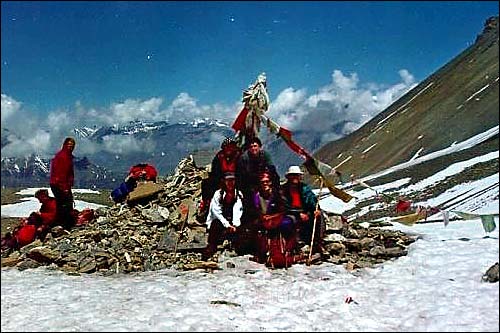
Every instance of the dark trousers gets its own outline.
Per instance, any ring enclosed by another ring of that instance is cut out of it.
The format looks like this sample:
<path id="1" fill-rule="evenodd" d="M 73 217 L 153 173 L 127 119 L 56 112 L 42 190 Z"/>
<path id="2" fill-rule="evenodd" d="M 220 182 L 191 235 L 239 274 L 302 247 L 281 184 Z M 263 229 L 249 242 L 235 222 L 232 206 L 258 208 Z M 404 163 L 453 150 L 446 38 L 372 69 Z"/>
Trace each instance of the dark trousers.
<path id="1" fill-rule="evenodd" d="M 73 196 L 71 190 L 66 193 L 59 188 L 51 184 L 51 189 L 54 195 L 56 202 L 56 224 L 63 226 L 67 230 L 71 229 L 76 223 L 75 217 L 73 214 Z"/>
<path id="2" fill-rule="evenodd" d="M 223 240 L 228 239 L 233 245 L 236 241 L 237 237 L 237 232 L 233 233 L 226 232 L 228 231 L 219 220 L 214 220 L 211 224 L 210 228 L 208 231 L 208 244 L 203 253 L 203 257 L 205 260 L 211 257 L 217 250 L 217 246 L 223 242 Z"/>
<path id="3" fill-rule="evenodd" d="M 307 222 L 302 222 L 300 218 L 300 214 L 294 214 L 297 222 L 297 226 L 298 240 L 304 242 L 304 245 L 311 245 L 312 236 L 314 224 L 314 219 L 313 215 Z M 326 227 L 325 222 L 321 214 L 316 220 L 316 224 L 314 240 L 313 248 L 314 252 L 318 252 L 320 247 L 321 247 L 325 232 Z"/>

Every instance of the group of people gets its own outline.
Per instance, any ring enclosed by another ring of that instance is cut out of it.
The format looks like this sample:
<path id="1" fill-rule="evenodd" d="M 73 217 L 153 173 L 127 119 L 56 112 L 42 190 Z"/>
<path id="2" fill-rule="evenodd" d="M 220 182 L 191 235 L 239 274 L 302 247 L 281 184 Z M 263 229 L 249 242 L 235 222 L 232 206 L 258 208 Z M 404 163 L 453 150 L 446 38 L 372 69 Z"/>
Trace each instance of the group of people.
<path id="1" fill-rule="evenodd" d="M 286 182 L 281 185 L 279 176 L 268 153 L 263 149 L 261 139 L 254 137 L 247 142 L 243 151 L 234 139 L 226 138 L 221 145 L 221 149 L 213 158 L 209 177 L 202 185 L 201 216 L 205 216 L 208 233 L 208 244 L 201 257 L 207 261 L 216 251 L 219 244 L 224 240 L 229 240 L 237 254 L 252 254 L 255 261 L 278 267 L 286 267 L 303 258 L 299 250 L 305 245 L 313 246 L 313 252 L 320 252 L 324 229 L 321 212 L 318 205 L 318 200 L 310 187 L 302 179 L 303 173 L 299 166 L 290 166 L 286 174 Z"/>
<path id="2" fill-rule="evenodd" d="M 202 183 L 202 201 L 200 207 L 200 214 L 206 222 L 208 233 L 208 244 L 202 255 L 205 261 L 215 254 L 218 245 L 225 239 L 229 240 L 238 254 L 252 254 L 255 261 L 278 267 L 287 267 L 300 259 L 300 249 L 305 245 L 311 246 L 314 252 L 320 252 L 323 233 L 321 214 L 316 197 L 309 186 L 302 181 L 303 173 L 299 166 L 290 166 L 286 174 L 286 182 L 281 185 L 279 176 L 268 153 L 262 149 L 262 141 L 256 136 L 249 139 L 242 150 L 234 139 L 226 138 L 221 145 L 221 149 L 212 160 L 210 176 Z M 47 189 L 38 190 L 34 196 L 42 203 L 40 210 L 33 213 L 18 226 L 10 236 L 3 239 L 3 245 L 13 248 L 19 248 L 32 242 L 37 238 L 44 239 L 51 227 L 59 225 L 68 230 L 75 226 L 78 216 L 75 212 L 72 189 L 74 183 L 73 152 L 75 145 L 75 139 L 69 137 L 64 140 L 62 147 L 55 155 L 51 162 L 50 171 L 50 186 L 54 197 L 50 197 Z M 145 173 L 144 168 L 136 168 L 141 174 Z"/>
<path id="3" fill-rule="evenodd" d="M 20 248 L 32 242 L 37 238 L 44 240 L 47 234 L 53 226 L 60 225 L 67 230 L 71 229 L 76 224 L 78 217 L 78 211 L 74 210 L 74 203 L 72 189 L 74 182 L 74 174 L 73 157 L 72 153 L 75 147 L 75 140 L 68 136 L 64 141 L 62 147 L 55 155 L 51 161 L 50 170 L 50 187 L 54 197 L 50 197 L 47 189 L 41 189 L 35 192 L 35 196 L 41 204 L 40 209 L 36 212 L 32 212 L 28 218 L 21 219 L 20 224 L 17 226 L 2 239 L 2 248 L 6 248 L 15 249 Z"/>

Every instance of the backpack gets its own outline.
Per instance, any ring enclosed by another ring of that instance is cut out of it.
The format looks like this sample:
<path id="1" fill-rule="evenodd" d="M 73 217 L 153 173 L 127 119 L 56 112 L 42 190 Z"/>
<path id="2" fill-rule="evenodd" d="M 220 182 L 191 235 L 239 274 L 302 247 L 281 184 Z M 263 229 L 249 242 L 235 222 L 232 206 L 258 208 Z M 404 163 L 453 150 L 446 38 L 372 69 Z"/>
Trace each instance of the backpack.
<path id="1" fill-rule="evenodd" d="M 156 182 L 156 180 L 158 173 L 154 166 L 151 165 L 146 163 L 142 163 L 135 165 L 130 169 L 128 177 L 135 179 L 137 181 L 141 180 L 144 181 L 151 181 Z"/>
<path id="2" fill-rule="evenodd" d="M 87 224 L 95 218 L 94 210 L 89 208 L 85 208 L 80 212 L 78 213 L 77 218 L 76 225 L 85 225 Z"/>
<path id="3" fill-rule="evenodd" d="M 281 233 L 279 233 L 272 237 L 267 236 L 267 253 L 268 255 L 266 263 L 266 267 L 279 268 L 287 268 L 295 263 L 295 258 L 293 252 L 296 246 L 296 238 L 292 237 L 286 238 L 281 235 Z"/>
<path id="4" fill-rule="evenodd" d="M 127 197 L 130 192 L 134 189 L 133 184 L 130 182 L 122 182 L 119 187 L 113 190 L 110 195 L 112 200 L 116 203 L 120 203 L 124 201 Z"/>
<path id="5" fill-rule="evenodd" d="M 16 234 L 17 243 L 19 248 L 20 248 L 31 243 L 36 239 L 37 233 L 37 227 L 34 225 L 30 224 L 26 224 L 21 226 L 18 230 Z"/>

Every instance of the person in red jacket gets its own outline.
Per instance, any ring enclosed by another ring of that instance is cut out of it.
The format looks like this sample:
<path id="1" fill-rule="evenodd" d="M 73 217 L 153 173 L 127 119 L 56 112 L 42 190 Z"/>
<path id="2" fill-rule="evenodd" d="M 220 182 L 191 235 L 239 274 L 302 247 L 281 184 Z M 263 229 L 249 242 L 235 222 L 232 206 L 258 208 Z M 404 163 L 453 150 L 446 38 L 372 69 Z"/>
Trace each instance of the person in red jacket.
<path id="1" fill-rule="evenodd" d="M 72 213 L 74 201 L 73 203 L 72 187 L 74 183 L 74 176 L 73 157 L 72 153 L 75 147 L 75 140 L 68 136 L 64 141 L 61 150 L 57 152 L 51 162 L 50 171 L 50 186 L 56 201 L 56 216 L 57 224 L 61 225 L 66 229 L 71 229 L 75 224 L 75 219 Z"/>
<path id="2" fill-rule="evenodd" d="M 42 221 L 40 215 L 33 211 L 27 219 L 22 219 L 20 226 L 15 235 L 17 242 L 17 248 L 20 248 L 33 242 L 39 235 L 38 231 L 42 225 Z"/>
<path id="3" fill-rule="evenodd" d="M 56 222 L 56 214 L 57 206 L 55 198 L 49 196 L 47 189 L 41 189 L 35 192 L 35 198 L 37 198 L 41 204 L 39 211 L 40 216 L 42 221 L 42 225 L 39 231 L 40 239 L 44 240 L 46 235 L 50 229 Z"/>
<path id="4" fill-rule="evenodd" d="M 238 160 L 241 154 L 241 151 L 236 142 L 233 138 L 226 137 L 221 144 L 221 148 L 212 159 L 209 178 L 202 180 L 202 198 L 199 209 L 201 218 L 200 218 L 203 222 L 208 215 L 210 202 L 216 190 L 217 190 L 224 185 L 224 173 L 235 173 Z"/>

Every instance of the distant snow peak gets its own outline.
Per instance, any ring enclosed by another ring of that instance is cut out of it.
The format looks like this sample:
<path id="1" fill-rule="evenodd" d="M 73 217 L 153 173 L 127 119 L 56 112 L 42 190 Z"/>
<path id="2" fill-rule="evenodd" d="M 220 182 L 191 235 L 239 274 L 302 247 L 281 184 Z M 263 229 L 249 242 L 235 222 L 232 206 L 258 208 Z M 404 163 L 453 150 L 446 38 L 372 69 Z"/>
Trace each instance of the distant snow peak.
<path id="1" fill-rule="evenodd" d="M 84 127 L 76 128 L 72 131 L 74 132 L 76 137 L 79 138 L 88 138 L 92 136 L 96 131 L 97 133 L 98 128 L 95 126 L 92 128 L 86 126 L 82 126 Z"/>
<path id="2" fill-rule="evenodd" d="M 7 172 L 12 175 L 13 174 L 27 174 L 32 175 L 41 174 L 45 174 L 49 172 L 50 160 L 44 159 L 38 155 L 33 154 L 33 155 L 18 158 L 14 157 L 2 158 L 2 170 Z"/>
<path id="3" fill-rule="evenodd" d="M 144 133 L 153 131 L 158 129 L 162 127 L 164 124 L 156 123 L 152 122 L 132 121 L 129 123 L 130 124 L 123 127 L 123 134 L 133 135 L 137 133 Z"/>
<path id="4" fill-rule="evenodd" d="M 204 118 L 196 118 L 192 120 L 189 124 L 194 127 L 205 126 L 213 126 L 224 127 L 228 127 L 228 124 L 224 123 L 224 122 L 217 119 L 211 119 L 206 117 Z"/>
<path id="5" fill-rule="evenodd" d="M 35 165 L 39 167 L 41 171 L 45 172 L 49 172 L 49 163 L 43 160 L 40 156 L 36 155 L 34 157 Z"/>

